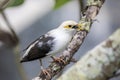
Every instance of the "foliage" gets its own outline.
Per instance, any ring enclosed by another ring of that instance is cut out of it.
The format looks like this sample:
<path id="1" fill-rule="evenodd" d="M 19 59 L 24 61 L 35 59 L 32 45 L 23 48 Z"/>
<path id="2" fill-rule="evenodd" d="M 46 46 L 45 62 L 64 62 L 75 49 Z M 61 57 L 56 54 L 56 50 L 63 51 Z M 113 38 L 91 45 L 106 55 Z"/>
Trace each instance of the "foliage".
<path id="1" fill-rule="evenodd" d="M 54 5 L 54 9 L 58 9 L 59 8 L 68 2 L 72 0 L 55 0 L 56 2 L 55 7 Z"/>
<path id="2" fill-rule="evenodd" d="M 24 0 L 9 0 L 8 3 L 8 4 L 6 3 L 6 4 L 3 5 L 6 5 L 7 4 L 7 5 L 6 7 L 4 8 L 13 7 L 15 7 L 20 5 L 24 3 Z M 56 3 L 55 4 L 54 9 L 58 9 L 59 8 L 70 1 L 72 0 L 55 0 Z"/>
<path id="3" fill-rule="evenodd" d="M 15 7 L 20 5 L 24 3 L 24 0 L 10 0 L 10 1 L 7 7 Z"/>

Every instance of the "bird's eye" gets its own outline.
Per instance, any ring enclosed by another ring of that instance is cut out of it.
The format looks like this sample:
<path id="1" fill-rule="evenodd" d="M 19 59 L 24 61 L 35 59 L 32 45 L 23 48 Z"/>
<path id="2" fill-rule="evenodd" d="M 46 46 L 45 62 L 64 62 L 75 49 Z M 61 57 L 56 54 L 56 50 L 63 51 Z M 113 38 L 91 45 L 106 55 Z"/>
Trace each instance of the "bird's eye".
<path id="1" fill-rule="evenodd" d="M 69 28 L 73 26 L 72 25 L 68 25 Z"/>

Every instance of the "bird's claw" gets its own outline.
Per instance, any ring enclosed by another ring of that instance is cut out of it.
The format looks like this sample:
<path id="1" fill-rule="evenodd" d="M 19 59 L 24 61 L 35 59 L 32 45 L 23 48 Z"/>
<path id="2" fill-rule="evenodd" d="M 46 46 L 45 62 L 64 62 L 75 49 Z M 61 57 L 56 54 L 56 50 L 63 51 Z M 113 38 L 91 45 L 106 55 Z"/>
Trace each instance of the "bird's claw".
<path id="1" fill-rule="evenodd" d="M 63 59 L 52 56 L 51 57 L 54 61 L 55 62 L 63 63 L 66 64 L 66 63 Z"/>
<path id="2" fill-rule="evenodd" d="M 51 77 L 51 76 L 47 70 L 43 69 L 42 70 L 42 71 L 44 75 L 48 75 L 49 77 L 50 79 Z"/>

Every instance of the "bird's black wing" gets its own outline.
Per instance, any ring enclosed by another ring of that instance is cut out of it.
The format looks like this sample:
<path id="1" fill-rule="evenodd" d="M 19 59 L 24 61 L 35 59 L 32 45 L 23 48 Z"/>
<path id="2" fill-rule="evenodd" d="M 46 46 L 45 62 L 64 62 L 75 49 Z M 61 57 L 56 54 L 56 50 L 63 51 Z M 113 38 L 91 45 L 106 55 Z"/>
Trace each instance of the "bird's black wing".
<path id="1" fill-rule="evenodd" d="M 26 51 L 29 49 L 28 53 L 26 55 L 25 53 L 25 57 L 24 55 L 21 61 L 22 62 L 30 61 L 45 57 L 47 53 L 49 53 L 51 51 L 53 46 L 54 46 L 54 41 L 53 43 L 54 37 L 48 36 L 42 35 L 44 36 L 42 36 L 38 39 L 35 41 L 30 45 L 29 46 Z"/>

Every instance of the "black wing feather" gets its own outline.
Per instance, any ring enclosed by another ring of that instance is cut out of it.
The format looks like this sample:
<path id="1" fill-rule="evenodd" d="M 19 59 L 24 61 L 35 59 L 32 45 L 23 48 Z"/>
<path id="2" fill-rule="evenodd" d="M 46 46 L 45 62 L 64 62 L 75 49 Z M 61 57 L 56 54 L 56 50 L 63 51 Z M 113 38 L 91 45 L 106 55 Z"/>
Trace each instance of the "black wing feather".
<path id="1" fill-rule="evenodd" d="M 23 62 L 35 60 L 41 58 L 45 57 L 47 53 L 49 53 L 52 49 L 54 42 L 53 41 L 54 37 L 48 36 L 46 38 L 45 35 L 42 36 L 38 39 L 33 42 L 32 44 L 27 47 L 27 50 L 33 43 L 34 45 L 30 50 L 28 54 L 29 55 L 24 56 L 20 62 Z M 51 41 L 49 44 L 48 41 Z M 42 45 L 38 44 L 41 43 L 42 43 Z M 36 43 L 35 44 L 35 42 L 36 42 Z"/>

